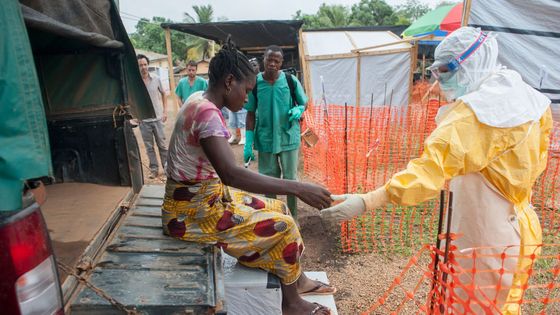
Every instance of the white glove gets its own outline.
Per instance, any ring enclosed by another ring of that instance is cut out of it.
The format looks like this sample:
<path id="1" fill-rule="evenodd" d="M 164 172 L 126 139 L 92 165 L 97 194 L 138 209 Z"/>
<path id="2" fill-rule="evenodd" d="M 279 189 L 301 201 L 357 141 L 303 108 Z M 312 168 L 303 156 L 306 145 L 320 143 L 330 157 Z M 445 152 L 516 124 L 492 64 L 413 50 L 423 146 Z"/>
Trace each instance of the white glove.
<path id="1" fill-rule="evenodd" d="M 333 222 L 339 222 L 351 219 L 362 214 L 367 210 L 372 210 L 386 205 L 389 201 L 388 195 L 384 187 L 380 187 L 374 191 L 364 194 L 331 195 L 331 199 L 336 200 L 334 201 L 341 200 L 344 201 L 332 207 L 327 208 L 321 211 L 320 214 L 322 220 Z"/>
<path id="2" fill-rule="evenodd" d="M 331 195 L 331 199 L 335 201 L 342 201 L 342 202 L 334 206 L 325 209 L 320 211 L 320 216 L 322 220 L 332 222 L 339 222 L 350 219 L 357 216 L 361 215 L 366 209 L 366 205 L 364 201 L 360 195 L 354 194 L 346 194 L 344 195 Z"/>

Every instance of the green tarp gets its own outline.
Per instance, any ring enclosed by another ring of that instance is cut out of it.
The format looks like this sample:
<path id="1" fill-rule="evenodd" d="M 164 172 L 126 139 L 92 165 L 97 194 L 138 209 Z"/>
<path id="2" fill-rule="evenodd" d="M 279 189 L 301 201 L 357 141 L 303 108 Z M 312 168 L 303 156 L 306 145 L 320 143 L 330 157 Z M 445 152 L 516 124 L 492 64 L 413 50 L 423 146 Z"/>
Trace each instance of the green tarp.
<path id="1" fill-rule="evenodd" d="M 23 183 L 25 179 L 47 176 L 51 174 L 51 163 L 45 114 L 35 67 L 27 33 L 20 10 L 20 4 L 15 0 L 1 0 L 0 5 L 0 153 L 0 211 L 21 209 Z"/>
<path id="2" fill-rule="evenodd" d="M 447 16 L 451 9 L 458 4 L 452 4 L 450 5 L 444 5 L 437 8 L 429 12 L 417 20 L 404 31 L 402 35 L 406 37 L 433 32 L 438 29 L 443 19 Z"/>

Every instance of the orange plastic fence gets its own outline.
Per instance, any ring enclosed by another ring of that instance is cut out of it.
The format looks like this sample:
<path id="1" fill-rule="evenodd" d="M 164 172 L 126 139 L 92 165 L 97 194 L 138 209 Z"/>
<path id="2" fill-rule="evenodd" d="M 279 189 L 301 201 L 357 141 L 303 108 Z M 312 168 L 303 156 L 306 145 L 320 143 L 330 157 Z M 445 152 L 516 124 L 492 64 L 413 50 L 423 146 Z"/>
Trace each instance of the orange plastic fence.
<path id="1" fill-rule="evenodd" d="M 451 241 L 450 250 L 446 256 L 444 251 L 427 244 L 413 255 L 406 266 L 384 294 L 379 297 L 376 303 L 361 314 L 516 314 L 520 308 L 525 314 L 560 314 L 560 244 L 553 244 L 530 246 L 523 256 L 518 255 L 520 248 L 516 246 L 471 248 L 467 250 L 459 251 L 453 246 Z M 519 259 L 523 259 L 526 268 L 520 271 L 516 266 Z M 517 282 L 511 281 L 515 275 L 526 280 Z"/>
<path id="2" fill-rule="evenodd" d="M 433 98 L 426 102 L 405 106 L 362 106 L 326 105 L 310 106 L 306 115 L 305 124 L 319 136 L 319 142 L 311 148 L 303 146 L 305 176 L 324 185 L 333 193 L 360 192 L 370 191 L 386 182 L 392 175 L 406 166 L 407 162 L 421 154 L 424 140 L 435 129 L 435 117 L 440 106 L 443 105 L 439 99 Z M 397 250 L 409 252 L 423 244 L 432 243 L 436 235 L 439 201 L 433 200 L 414 207 L 389 206 L 345 223 L 341 226 L 341 241 L 344 252 L 363 252 Z M 532 202 L 537 210 L 546 236 L 560 232 L 560 132 L 560 124 L 556 122 L 552 135 L 547 168 L 535 185 Z M 417 99 L 426 94 L 428 86 L 425 84 L 414 91 Z"/>

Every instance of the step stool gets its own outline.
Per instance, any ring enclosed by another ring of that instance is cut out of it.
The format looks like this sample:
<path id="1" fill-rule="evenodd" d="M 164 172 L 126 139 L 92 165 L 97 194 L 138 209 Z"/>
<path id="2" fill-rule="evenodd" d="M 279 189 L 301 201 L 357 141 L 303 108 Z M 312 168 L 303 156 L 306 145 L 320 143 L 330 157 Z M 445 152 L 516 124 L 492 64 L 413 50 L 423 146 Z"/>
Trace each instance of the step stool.
<path id="1" fill-rule="evenodd" d="M 245 267 L 238 263 L 237 259 L 222 252 L 225 293 L 225 305 L 228 315 L 282 315 L 282 295 L 280 281 L 275 275 L 260 269 Z M 304 297 L 305 300 L 318 303 L 330 307 L 332 315 L 338 315 L 333 295 L 309 295 Z M 324 281 L 322 282 L 329 283 L 325 272 L 305 272 L 310 279 Z"/>

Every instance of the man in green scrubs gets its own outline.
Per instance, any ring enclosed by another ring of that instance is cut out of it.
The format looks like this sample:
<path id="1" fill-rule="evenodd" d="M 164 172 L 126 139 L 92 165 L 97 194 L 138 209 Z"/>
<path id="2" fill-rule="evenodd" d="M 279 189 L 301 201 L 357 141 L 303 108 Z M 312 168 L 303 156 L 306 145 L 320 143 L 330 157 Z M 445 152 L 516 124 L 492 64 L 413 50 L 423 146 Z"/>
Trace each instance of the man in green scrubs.
<path id="1" fill-rule="evenodd" d="M 208 85 L 207 81 L 203 78 L 196 75 L 197 69 L 197 62 L 190 60 L 187 65 L 187 77 L 180 80 L 175 90 L 175 94 L 177 95 L 179 103 L 179 109 L 184 102 L 188 99 L 190 95 L 198 91 L 204 91 L 207 89 Z"/>
<path id="2" fill-rule="evenodd" d="M 304 111 L 308 99 L 305 94 L 302 86 L 295 76 L 287 74 L 280 70 L 283 62 L 283 53 L 280 47 L 273 45 L 266 48 L 264 55 L 264 72 L 258 74 L 256 81 L 256 99 L 253 93 L 249 93 L 248 102 L 245 106 L 248 112 L 246 122 L 246 143 L 244 149 L 244 161 L 254 160 L 253 145 L 258 152 L 258 167 L 259 173 L 273 177 L 296 180 L 299 156 L 300 138 L 300 119 Z M 297 200 L 295 196 L 287 196 L 287 203 L 293 216 L 297 218 Z M 290 89 L 289 84 L 293 86 L 293 94 Z M 266 196 L 274 198 L 277 196 Z"/>

